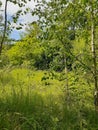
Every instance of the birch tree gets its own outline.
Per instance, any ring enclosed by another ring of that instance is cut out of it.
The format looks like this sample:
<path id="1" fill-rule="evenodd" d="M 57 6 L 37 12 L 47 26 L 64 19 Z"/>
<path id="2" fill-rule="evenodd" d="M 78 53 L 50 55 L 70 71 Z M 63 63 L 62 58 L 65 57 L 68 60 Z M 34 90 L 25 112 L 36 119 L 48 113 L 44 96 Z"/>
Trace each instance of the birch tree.
<path id="1" fill-rule="evenodd" d="M 86 63 L 77 57 L 69 48 L 69 46 L 68 46 L 64 46 L 66 50 L 64 51 L 67 51 L 67 54 L 71 54 L 74 58 L 76 60 L 80 63 L 83 68 L 88 69 L 91 74 L 93 77 L 94 86 L 95 92 L 94 96 L 95 108 L 97 108 L 98 104 L 98 79 L 97 60 L 97 42 L 96 42 L 98 38 L 97 39 L 98 15 L 98 8 L 97 10 L 98 5 L 98 1 L 96 0 L 81 0 L 73 1 L 75 0 L 66 1 L 68 0 L 62 1 L 63 0 L 54 1 L 50 0 L 48 3 L 44 1 L 43 3 L 39 2 L 38 4 L 35 12 L 39 15 L 39 20 L 41 25 L 43 26 L 43 24 L 46 28 L 48 27 L 52 27 L 54 31 L 54 33 L 61 42 L 64 45 L 65 45 L 67 40 L 70 40 L 71 42 L 67 45 L 71 45 L 72 40 L 74 40 L 81 37 L 85 39 L 85 45 L 86 43 L 85 51 L 88 43 L 89 44 L 89 48 L 88 49 L 90 48 L 86 57 L 90 56 L 91 60 L 91 62 L 89 62 L 89 64 Z M 70 32 L 70 35 L 69 35 L 66 34 Z M 68 38 L 68 35 L 69 37 L 73 38 L 72 39 Z M 83 58 L 84 54 L 83 53 L 83 57 L 80 53 L 79 56 L 80 54 Z M 75 37 L 72 37 L 70 36 L 74 36 Z M 87 38 L 88 40 L 88 41 L 86 40 Z M 67 39 L 66 38 L 67 35 Z"/>

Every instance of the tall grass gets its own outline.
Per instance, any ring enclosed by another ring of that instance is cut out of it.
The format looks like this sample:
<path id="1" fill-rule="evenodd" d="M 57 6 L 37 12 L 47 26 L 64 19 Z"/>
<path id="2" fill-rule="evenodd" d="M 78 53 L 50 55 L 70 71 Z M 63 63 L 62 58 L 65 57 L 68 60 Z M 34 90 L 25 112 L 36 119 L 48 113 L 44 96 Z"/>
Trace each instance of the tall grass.
<path id="1" fill-rule="evenodd" d="M 46 72 L 38 71 L 33 71 L 25 69 L 15 69 L 11 70 L 5 71 L 0 71 L 0 130 L 97 130 L 98 126 L 98 117 L 95 112 L 92 103 L 93 99 L 92 96 L 92 89 L 85 85 L 79 86 L 78 82 L 76 87 L 76 84 L 70 86 L 70 94 L 69 103 L 66 99 L 66 91 L 64 88 L 64 82 L 62 81 L 56 80 L 59 78 L 47 78 L 47 80 L 43 81 L 42 80 L 43 77 L 46 76 Z M 48 84 L 44 83 L 48 81 Z M 48 71 L 47 74 L 48 76 Z"/>

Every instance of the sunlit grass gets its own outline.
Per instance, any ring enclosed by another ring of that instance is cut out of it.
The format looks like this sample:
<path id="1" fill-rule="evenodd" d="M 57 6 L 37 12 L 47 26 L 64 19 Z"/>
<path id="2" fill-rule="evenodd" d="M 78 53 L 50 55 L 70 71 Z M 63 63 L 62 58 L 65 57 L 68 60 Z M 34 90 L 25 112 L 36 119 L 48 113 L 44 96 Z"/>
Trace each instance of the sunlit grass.
<path id="1" fill-rule="evenodd" d="M 61 80 L 60 74 L 56 74 L 55 72 L 53 77 L 50 71 L 35 71 L 27 69 L 21 68 L 13 68 L 15 69 L 5 70 L 0 70 L 0 130 L 83 130 L 97 130 L 98 118 L 95 113 L 93 103 L 92 88 L 88 87 L 86 83 L 82 85 L 80 84 L 82 83 L 74 83 L 74 75 L 70 72 L 69 79 L 70 77 L 69 88 L 69 98 L 67 97 L 66 90 L 65 81 L 67 80 Z"/>

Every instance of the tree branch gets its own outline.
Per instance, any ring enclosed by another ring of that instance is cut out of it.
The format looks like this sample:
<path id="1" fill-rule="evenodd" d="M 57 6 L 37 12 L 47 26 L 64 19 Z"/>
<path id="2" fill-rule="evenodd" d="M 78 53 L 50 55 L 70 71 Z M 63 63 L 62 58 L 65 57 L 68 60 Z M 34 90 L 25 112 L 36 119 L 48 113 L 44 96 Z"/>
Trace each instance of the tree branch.
<path id="1" fill-rule="evenodd" d="M 71 56 L 75 58 L 78 62 L 80 62 L 81 65 L 86 68 L 93 74 L 94 74 L 91 68 L 80 60 L 78 57 L 73 54 L 69 48 L 67 48 L 67 50 Z M 62 38 L 59 37 L 59 34 L 58 36 L 59 41 L 60 40 L 63 45 L 64 45 L 64 42 L 63 42 Z"/>

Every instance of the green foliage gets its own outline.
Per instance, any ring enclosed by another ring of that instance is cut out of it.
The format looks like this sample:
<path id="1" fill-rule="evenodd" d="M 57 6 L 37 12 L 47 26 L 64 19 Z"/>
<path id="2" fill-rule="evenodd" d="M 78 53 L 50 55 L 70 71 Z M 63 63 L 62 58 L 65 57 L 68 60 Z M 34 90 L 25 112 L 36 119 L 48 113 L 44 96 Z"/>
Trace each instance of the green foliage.
<path id="1" fill-rule="evenodd" d="M 38 42 L 37 41 L 33 41 L 33 39 L 28 39 L 28 42 L 26 42 L 26 38 L 23 42 L 19 42 L 14 45 L 8 52 L 8 56 L 10 60 L 12 65 L 21 65 L 26 63 L 24 62 L 28 63 L 28 66 L 31 65 L 33 66 L 35 61 L 33 61 L 37 58 L 38 59 L 39 58 L 41 53 L 42 53 L 42 48 L 40 48 L 40 46 Z"/>
<path id="2" fill-rule="evenodd" d="M 32 67 L 32 69 L 35 63 L 36 65 L 36 61 L 40 61 L 39 60 L 43 51 L 43 49 L 40 45 L 40 43 L 38 39 L 37 40 L 36 36 L 37 38 L 36 29 L 35 27 L 33 31 L 35 31 L 35 32 L 27 36 L 25 36 L 25 38 L 21 41 L 14 44 L 16 45 L 12 45 L 14 46 L 9 50 L 8 49 L 7 55 L 8 53 L 8 57 L 10 61 L 11 65 L 21 65 L 25 67 Z"/>
<path id="3" fill-rule="evenodd" d="M 97 7 L 98 3 L 96 0 L 91 2 L 87 0 L 75 1 L 65 1 L 61 0 L 57 1 L 50 1 L 48 2 L 43 0 L 41 1 L 37 1 L 36 9 L 32 13 L 33 16 L 35 14 L 39 16 L 38 22 L 32 22 L 27 29 L 22 39 L 11 46 L 13 47 L 4 50 L 1 56 L 1 60 L 0 67 L 3 67 L 0 71 L 0 129 L 4 129 L 35 130 L 97 130 L 98 124 L 98 113 L 95 113 L 93 102 L 93 88 L 94 78 L 98 75 L 94 73 L 94 68 L 93 59 L 96 58 L 96 73 L 97 71 L 97 63 L 98 63 L 96 54 L 92 59 L 91 46 L 91 27 L 92 23 L 94 24 L 94 28 L 95 32 L 94 37 L 95 52 L 97 49 L 97 40 L 98 42 L 97 33 L 97 24 L 98 20 L 97 16 Z M 13 16 L 13 21 L 16 23 L 19 17 L 23 10 L 19 10 L 15 16 Z M 20 4 L 18 1 L 9 1 L 19 5 L 20 7 L 24 6 L 27 2 L 26 0 L 22 0 Z M 26 14 L 30 9 L 26 9 L 27 11 L 23 13 Z M 16 28 L 21 30 L 21 26 Z M 91 19 L 92 14 L 94 19 Z M 7 46 L 5 44 L 5 49 Z"/>
<path id="4" fill-rule="evenodd" d="M 0 73 L 0 107 L 0 129 L 18 129 L 23 130 L 21 129 L 28 130 L 32 129 L 37 130 L 43 130 L 47 129 L 56 130 L 63 129 L 61 130 L 69 129 L 74 130 L 87 129 L 96 130 L 98 121 L 97 115 L 95 115 L 94 108 L 92 105 L 93 101 L 92 92 L 92 86 L 87 87 L 89 86 L 88 85 L 83 77 L 70 72 L 68 76 L 70 80 L 69 85 L 70 83 L 69 91 L 70 95 L 69 96 L 69 102 L 67 99 L 67 91 L 65 87 L 64 86 L 65 83 L 63 81 L 59 81 L 56 79 L 61 77 L 60 73 L 40 71 L 35 71 L 35 72 L 28 69 L 17 69 L 13 68 L 15 69 L 1 70 Z M 49 84 L 44 84 L 44 80 L 42 81 L 43 77 Z"/>

